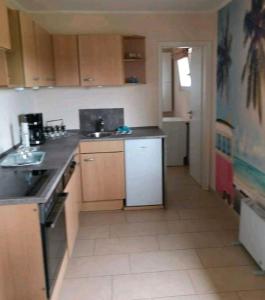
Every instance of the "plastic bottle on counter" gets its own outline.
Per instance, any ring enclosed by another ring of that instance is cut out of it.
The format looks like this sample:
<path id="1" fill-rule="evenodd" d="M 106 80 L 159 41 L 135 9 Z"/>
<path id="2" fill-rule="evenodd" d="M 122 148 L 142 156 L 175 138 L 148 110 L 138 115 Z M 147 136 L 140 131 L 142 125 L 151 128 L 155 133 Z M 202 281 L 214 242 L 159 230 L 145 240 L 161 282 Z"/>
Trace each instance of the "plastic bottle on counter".
<path id="1" fill-rule="evenodd" d="M 30 138 L 29 127 L 28 123 L 24 122 L 22 122 L 21 125 L 21 138 L 23 147 L 28 148 L 30 147 Z"/>

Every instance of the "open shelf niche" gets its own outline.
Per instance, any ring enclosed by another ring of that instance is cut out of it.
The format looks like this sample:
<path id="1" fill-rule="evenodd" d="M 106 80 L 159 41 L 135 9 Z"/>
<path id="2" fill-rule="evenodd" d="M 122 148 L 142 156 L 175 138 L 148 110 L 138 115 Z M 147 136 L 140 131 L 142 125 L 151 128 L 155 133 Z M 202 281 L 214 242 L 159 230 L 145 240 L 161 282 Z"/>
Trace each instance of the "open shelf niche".
<path id="1" fill-rule="evenodd" d="M 125 77 L 125 82 L 128 84 L 146 84 L 146 63 L 145 36 L 123 36 L 123 57 Z"/>

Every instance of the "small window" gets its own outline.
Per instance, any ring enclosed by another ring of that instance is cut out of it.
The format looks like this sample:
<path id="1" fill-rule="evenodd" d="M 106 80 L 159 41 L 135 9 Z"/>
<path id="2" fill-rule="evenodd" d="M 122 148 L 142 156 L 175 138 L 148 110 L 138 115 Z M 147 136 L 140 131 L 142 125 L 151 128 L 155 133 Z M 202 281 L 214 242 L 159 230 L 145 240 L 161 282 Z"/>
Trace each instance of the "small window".
<path id="1" fill-rule="evenodd" d="M 181 87 L 191 87 L 191 78 L 190 69 L 190 65 L 188 57 L 184 57 L 184 58 L 178 60 L 178 68 L 180 83 Z"/>

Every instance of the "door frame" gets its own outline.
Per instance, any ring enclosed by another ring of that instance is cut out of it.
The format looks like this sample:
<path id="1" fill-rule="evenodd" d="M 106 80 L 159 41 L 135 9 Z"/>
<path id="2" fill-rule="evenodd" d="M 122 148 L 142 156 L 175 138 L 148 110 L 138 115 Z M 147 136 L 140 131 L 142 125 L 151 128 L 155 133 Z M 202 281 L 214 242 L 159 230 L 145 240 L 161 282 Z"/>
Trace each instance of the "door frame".
<path id="1" fill-rule="evenodd" d="M 159 110 L 158 114 L 159 120 L 159 126 L 162 127 L 162 120 L 163 116 L 162 107 L 162 57 L 161 53 L 163 48 L 169 48 L 188 47 L 192 48 L 197 47 L 201 47 L 203 56 L 202 59 L 202 68 L 203 72 L 202 77 L 202 114 L 201 118 L 202 122 L 201 153 L 202 153 L 201 184 L 202 188 L 207 190 L 214 187 L 213 183 L 214 181 L 213 177 L 215 167 L 213 154 L 215 135 L 215 114 L 214 91 L 216 85 L 215 82 L 215 69 L 213 47 L 213 43 L 209 41 L 197 41 L 195 42 L 160 42 L 158 48 L 159 68 L 159 72 L 158 76 L 159 80 Z"/>

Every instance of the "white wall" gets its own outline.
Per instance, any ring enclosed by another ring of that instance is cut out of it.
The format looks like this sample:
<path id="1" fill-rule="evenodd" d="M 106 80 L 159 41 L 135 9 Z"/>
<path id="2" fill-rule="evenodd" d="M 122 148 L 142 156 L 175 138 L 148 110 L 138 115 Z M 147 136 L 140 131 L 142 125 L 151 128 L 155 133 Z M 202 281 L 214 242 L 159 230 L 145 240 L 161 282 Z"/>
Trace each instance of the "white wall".
<path id="1" fill-rule="evenodd" d="M 31 100 L 32 91 L 30 90 L 22 92 L 18 92 L 13 90 L 1 89 L 0 92 L 0 153 L 4 152 L 19 142 L 20 139 L 19 136 L 18 115 L 24 113 L 29 112 L 35 110 L 32 106 L 32 98 Z"/>
<path id="2" fill-rule="evenodd" d="M 131 86 L 107 88 L 65 88 L 41 89 L 35 93 L 34 105 L 35 107 L 35 112 L 43 112 L 45 121 L 53 119 L 63 118 L 68 129 L 74 129 L 79 128 L 79 119 L 78 110 L 86 108 L 124 108 L 125 116 L 125 123 L 130 126 L 136 126 L 157 125 L 157 109 L 155 88 L 149 89 L 142 85 L 138 86 Z"/>
<path id="3" fill-rule="evenodd" d="M 85 108 L 125 107 L 125 122 L 130 126 L 150 126 L 159 124 L 159 93 L 158 89 L 159 83 L 158 65 L 159 43 L 164 42 L 181 42 L 204 41 L 211 41 L 215 44 L 216 34 L 216 14 L 117 14 L 57 13 L 41 13 L 32 15 L 36 21 L 53 33 L 111 33 L 144 35 L 146 37 L 147 67 L 147 84 L 133 87 L 123 87 L 87 89 L 67 89 L 41 90 L 37 92 L 34 102 L 37 111 L 42 111 L 46 120 L 61 117 L 65 119 L 68 128 L 78 128 L 78 109 Z"/>

